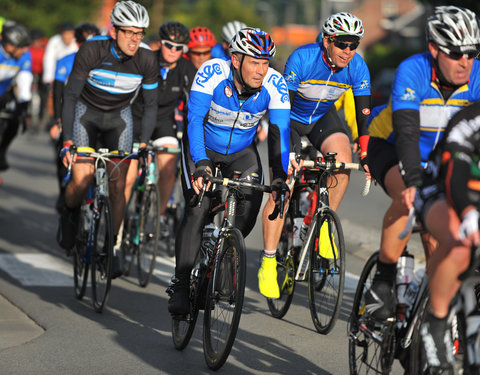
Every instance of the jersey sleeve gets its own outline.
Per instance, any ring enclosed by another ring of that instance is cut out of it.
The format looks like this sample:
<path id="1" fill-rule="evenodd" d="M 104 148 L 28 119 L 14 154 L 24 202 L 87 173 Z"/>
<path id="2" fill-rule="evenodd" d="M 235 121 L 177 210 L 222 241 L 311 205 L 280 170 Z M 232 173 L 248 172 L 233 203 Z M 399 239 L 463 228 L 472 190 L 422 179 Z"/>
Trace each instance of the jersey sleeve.
<path id="1" fill-rule="evenodd" d="M 360 56 L 356 54 L 355 58 L 352 62 L 352 69 L 354 72 L 354 81 L 352 87 L 353 95 L 356 96 L 371 95 L 371 83 L 369 70 L 364 60 Z"/>
<path id="2" fill-rule="evenodd" d="M 284 71 L 283 75 L 287 85 L 288 89 L 292 91 L 297 91 L 300 83 L 300 75 L 299 75 L 302 70 L 302 63 L 298 49 L 291 54 L 287 60 Z"/>

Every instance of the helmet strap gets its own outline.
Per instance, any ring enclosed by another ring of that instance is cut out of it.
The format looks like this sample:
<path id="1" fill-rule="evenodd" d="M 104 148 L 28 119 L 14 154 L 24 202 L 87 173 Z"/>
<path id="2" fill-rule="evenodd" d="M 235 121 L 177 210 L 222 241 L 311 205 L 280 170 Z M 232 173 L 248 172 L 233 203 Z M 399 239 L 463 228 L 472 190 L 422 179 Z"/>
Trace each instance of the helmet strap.
<path id="1" fill-rule="evenodd" d="M 432 56 L 433 67 L 433 71 L 432 76 L 434 80 L 438 85 L 445 99 L 449 99 L 447 98 L 458 88 L 462 86 L 463 86 L 463 84 L 459 85 L 454 85 L 447 80 L 441 71 L 438 64 L 438 55 L 436 59 L 435 58 L 434 60 Z"/>
<path id="2" fill-rule="evenodd" d="M 262 87 L 254 88 L 248 85 L 244 80 L 242 74 L 242 69 L 244 60 L 246 55 L 245 54 L 241 54 L 240 65 L 238 71 L 234 66 L 232 62 L 233 75 L 235 79 L 239 82 L 242 88 L 242 92 L 238 94 L 240 95 L 239 96 L 243 98 L 247 98 L 255 94 L 260 91 L 261 91 Z"/>

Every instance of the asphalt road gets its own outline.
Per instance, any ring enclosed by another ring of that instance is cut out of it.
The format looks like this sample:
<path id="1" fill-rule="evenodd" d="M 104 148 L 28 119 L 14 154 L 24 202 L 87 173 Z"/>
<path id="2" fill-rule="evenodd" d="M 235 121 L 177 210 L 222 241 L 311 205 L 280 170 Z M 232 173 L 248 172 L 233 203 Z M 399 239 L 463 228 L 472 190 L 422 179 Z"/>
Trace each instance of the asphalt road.
<path id="1" fill-rule="evenodd" d="M 3 181 L 0 187 L 0 374 L 171 374 L 201 374 L 210 372 L 204 363 L 202 345 L 202 320 L 200 315 L 194 336 L 188 347 L 180 353 L 173 348 L 170 330 L 171 320 L 167 310 L 167 296 L 165 292 L 175 262 L 162 251 L 158 259 L 154 278 L 147 288 L 140 288 L 134 276 L 114 280 L 107 307 L 103 314 L 94 313 L 91 303 L 89 287 L 82 302 L 74 298 L 71 261 L 54 241 L 58 219 L 54 206 L 57 195 L 53 150 L 46 134 L 26 134 L 17 137 L 8 155 L 11 168 L 0 175 Z M 230 356 L 219 372 L 229 374 L 348 374 L 348 343 L 346 325 L 356 283 L 356 274 L 360 273 L 366 258 L 378 247 L 380 224 L 388 202 L 380 188 L 374 187 L 367 198 L 360 197 L 363 176 L 356 171 L 339 213 L 347 242 L 347 279 L 343 305 L 338 322 L 330 335 L 319 335 L 314 329 L 308 308 L 306 284 L 298 284 L 291 308 L 283 320 L 270 317 L 265 300 L 258 292 L 256 274 L 262 242 L 260 223 L 246 240 L 248 261 L 247 280 L 244 308 L 237 337 Z M 420 249 L 418 242 L 412 242 L 412 249 Z"/>

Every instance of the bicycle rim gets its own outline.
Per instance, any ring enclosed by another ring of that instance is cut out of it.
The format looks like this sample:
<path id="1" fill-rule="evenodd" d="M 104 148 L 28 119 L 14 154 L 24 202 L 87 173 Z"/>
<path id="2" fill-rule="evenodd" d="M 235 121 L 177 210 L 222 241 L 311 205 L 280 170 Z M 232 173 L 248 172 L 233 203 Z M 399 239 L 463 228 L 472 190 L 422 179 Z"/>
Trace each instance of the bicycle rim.
<path id="1" fill-rule="evenodd" d="M 342 302 L 345 276 L 345 246 L 342 228 L 338 216 L 334 211 L 329 209 L 321 216 L 321 220 L 316 222 L 314 230 L 315 236 L 311 242 L 309 251 L 310 257 L 310 261 L 308 278 L 309 300 L 309 304 L 312 320 L 317 331 L 322 334 L 328 334 L 334 326 L 339 314 Z M 322 225 L 326 225 L 328 229 L 324 234 L 320 235 Z M 330 249 L 331 255 L 323 249 Z"/>
<path id="2" fill-rule="evenodd" d="M 277 262 L 277 280 L 280 291 L 280 297 L 277 299 L 267 298 L 267 303 L 272 316 L 276 318 L 281 319 L 287 312 L 292 301 L 295 287 L 295 273 L 294 258 L 288 253 L 292 246 L 293 233 L 292 235 L 293 224 L 289 214 L 286 218 L 279 243 L 276 256 Z"/>
<path id="3" fill-rule="evenodd" d="M 77 237 L 72 256 L 73 256 L 74 285 L 75 295 L 77 299 L 82 299 L 85 294 L 87 284 L 88 276 L 88 270 L 90 261 L 87 257 L 87 248 L 88 233 L 83 230 L 83 217 L 79 221 L 79 226 L 77 230 Z"/>
<path id="4" fill-rule="evenodd" d="M 102 312 L 106 303 L 111 285 L 112 269 L 113 247 L 113 229 L 111 213 L 109 201 L 101 196 L 98 203 L 99 213 L 99 218 L 95 220 L 95 229 L 92 262 L 92 283 L 93 305 L 96 312 Z"/>
<path id="5" fill-rule="evenodd" d="M 222 239 L 222 247 L 217 253 L 218 261 L 208 284 L 204 316 L 203 343 L 205 360 L 209 368 L 215 370 L 220 368 L 225 362 L 231 350 L 238 328 L 243 304 L 245 284 L 246 267 L 245 246 L 243 237 L 239 230 L 235 228 L 229 230 Z M 214 279 L 216 286 L 213 285 Z"/>
<path id="6" fill-rule="evenodd" d="M 155 184 L 149 184 L 146 188 L 143 199 L 142 210 L 142 223 L 140 229 L 140 240 L 137 253 L 138 279 L 140 286 L 145 287 L 148 285 L 155 266 L 155 261 L 158 247 L 160 204 L 160 194 L 158 186 Z"/>

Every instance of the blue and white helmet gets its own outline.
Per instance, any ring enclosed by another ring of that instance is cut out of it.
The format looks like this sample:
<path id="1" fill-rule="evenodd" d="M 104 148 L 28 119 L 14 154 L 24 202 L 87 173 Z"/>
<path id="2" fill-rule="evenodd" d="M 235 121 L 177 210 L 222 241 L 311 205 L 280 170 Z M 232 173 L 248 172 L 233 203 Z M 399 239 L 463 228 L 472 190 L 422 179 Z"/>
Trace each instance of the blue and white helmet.
<path id="1" fill-rule="evenodd" d="M 253 28 L 247 27 L 239 30 L 231 40 L 229 49 L 230 53 L 239 53 L 251 56 L 255 58 L 264 59 L 270 59 L 274 57 L 276 50 L 275 44 L 269 34 L 257 28 Z"/>

